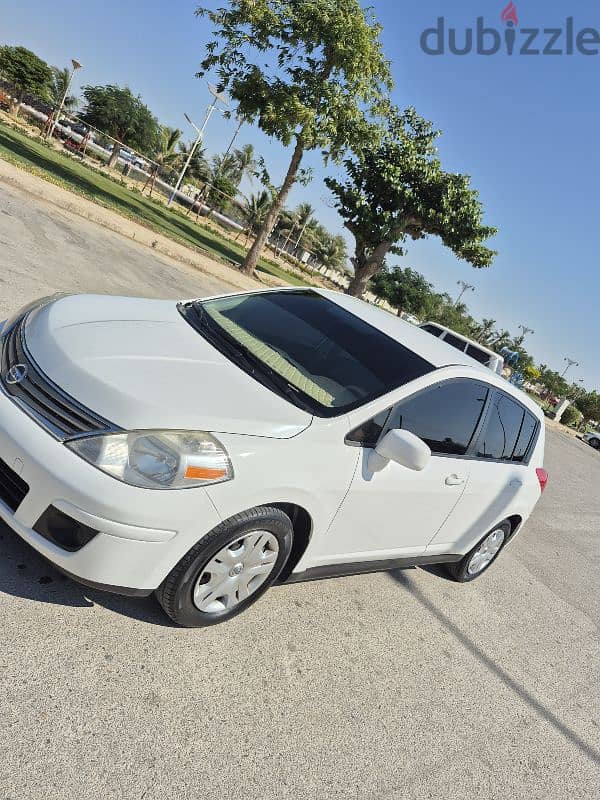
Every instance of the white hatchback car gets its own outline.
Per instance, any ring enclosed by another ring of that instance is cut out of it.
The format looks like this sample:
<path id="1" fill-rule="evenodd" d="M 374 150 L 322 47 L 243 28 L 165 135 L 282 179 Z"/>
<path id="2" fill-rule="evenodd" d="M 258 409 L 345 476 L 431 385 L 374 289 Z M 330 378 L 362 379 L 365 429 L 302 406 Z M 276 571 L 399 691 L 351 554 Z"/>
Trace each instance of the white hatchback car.
<path id="1" fill-rule="evenodd" d="M 536 504 L 548 478 L 543 468 L 544 423 L 538 406 L 504 380 L 430 334 L 355 298 L 322 289 L 280 289 L 181 302 L 102 296 L 59 296 L 35 302 L 3 324 L 0 393 L 0 515 L 10 527 L 61 570 L 82 583 L 135 596 L 156 595 L 168 615 L 180 625 L 201 626 L 224 621 L 248 607 L 274 582 L 293 582 L 425 564 L 444 564 L 457 581 L 469 581 L 481 574 L 518 532 Z"/>

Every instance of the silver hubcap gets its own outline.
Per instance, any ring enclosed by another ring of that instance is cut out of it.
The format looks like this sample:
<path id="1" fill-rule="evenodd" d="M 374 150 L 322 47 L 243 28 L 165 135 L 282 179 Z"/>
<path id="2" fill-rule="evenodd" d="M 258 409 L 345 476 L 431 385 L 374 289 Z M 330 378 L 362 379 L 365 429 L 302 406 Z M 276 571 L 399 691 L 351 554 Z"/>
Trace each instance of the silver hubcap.
<path id="1" fill-rule="evenodd" d="M 279 551 L 278 539 L 271 533 L 266 531 L 254 531 L 238 539 L 234 540 L 215 554 L 202 570 L 196 582 L 193 593 L 194 604 L 201 611 L 207 613 L 216 613 L 231 609 L 252 595 L 267 579 L 275 566 Z"/>
<path id="2" fill-rule="evenodd" d="M 497 555 L 503 544 L 505 539 L 505 532 L 501 529 L 497 529 L 488 535 L 483 541 L 473 555 L 470 560 L 467 570 L 470 575 L 474 575 L 479 573 L 489 565 Z"/>

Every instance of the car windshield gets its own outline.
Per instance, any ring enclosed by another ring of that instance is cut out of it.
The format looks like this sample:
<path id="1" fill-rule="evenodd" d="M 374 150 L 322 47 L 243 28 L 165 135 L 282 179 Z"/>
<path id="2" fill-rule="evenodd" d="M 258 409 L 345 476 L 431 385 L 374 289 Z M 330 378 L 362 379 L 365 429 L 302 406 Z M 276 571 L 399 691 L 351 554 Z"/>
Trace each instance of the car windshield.
<path id="1" fill-rule="evenodd" d="M 309 290 L 289 290 L 240 295 L 182 304 L 180 310 L 186 319 L 215 346 L 248 373 L 295 404 L 318 416 L 326 417 L 335 416 L 355 408 L 431 371 L 433 366 L 414 352 L 324 296 Z"/>

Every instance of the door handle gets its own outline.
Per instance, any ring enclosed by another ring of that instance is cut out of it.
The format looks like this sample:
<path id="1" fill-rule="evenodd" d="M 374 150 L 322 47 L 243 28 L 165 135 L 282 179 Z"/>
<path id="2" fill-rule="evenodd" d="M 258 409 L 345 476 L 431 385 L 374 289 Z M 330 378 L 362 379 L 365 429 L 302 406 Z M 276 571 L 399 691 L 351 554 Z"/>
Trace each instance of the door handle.
<path id="1" fill-rule="evenodd" d="M 456 474 L 453 474 L 448 476 L 445 480 L 445 484 L 449 486 L 456 486 L 461 485 L 465 483 L 465 478 L 460 476 Z"/>

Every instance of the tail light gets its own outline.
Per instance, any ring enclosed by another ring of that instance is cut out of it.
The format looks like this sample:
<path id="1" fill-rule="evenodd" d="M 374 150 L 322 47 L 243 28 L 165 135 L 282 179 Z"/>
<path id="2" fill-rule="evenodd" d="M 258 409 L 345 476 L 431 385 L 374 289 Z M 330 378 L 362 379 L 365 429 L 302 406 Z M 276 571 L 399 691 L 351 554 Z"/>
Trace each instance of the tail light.
<path id="1" fill-rule="evenodd" d="M 548 474 L 546 470 L 542 468 L 537 468 L 536 473 L 540 486 L 541 491 L 543 492 L 547 486 L 548 480 Z"/>

